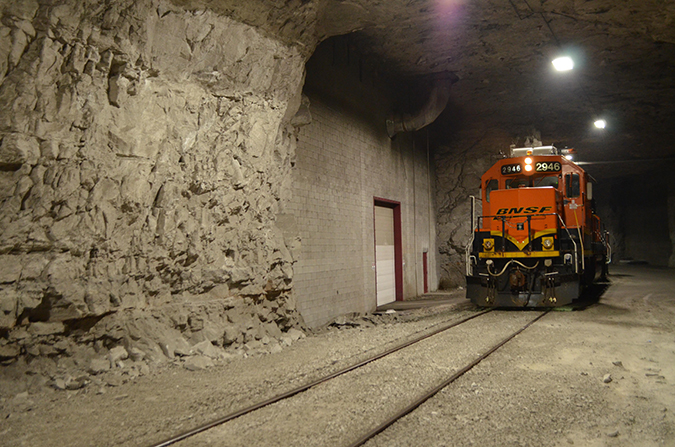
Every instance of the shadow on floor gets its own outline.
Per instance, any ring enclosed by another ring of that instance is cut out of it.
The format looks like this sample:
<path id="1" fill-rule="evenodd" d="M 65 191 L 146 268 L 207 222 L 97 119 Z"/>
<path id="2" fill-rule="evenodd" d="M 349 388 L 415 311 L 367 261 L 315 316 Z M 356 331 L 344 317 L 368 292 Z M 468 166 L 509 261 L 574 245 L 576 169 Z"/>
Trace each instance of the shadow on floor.
<path id="1" fill-rule="evenodd" d="M 573 304 L 574 310 L 582 310 L 588 307 L 593 305 L 598 304 L 602 296 L 612 284 L 608 281 L 603 282 L 597 282 L 585 287 L 580 296 Z"/>

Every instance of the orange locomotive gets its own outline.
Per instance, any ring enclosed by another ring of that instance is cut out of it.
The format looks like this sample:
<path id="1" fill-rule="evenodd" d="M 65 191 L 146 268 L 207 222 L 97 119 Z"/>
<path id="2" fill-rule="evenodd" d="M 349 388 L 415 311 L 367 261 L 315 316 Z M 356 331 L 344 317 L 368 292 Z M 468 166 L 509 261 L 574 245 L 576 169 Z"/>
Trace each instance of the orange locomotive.
<path id="1" fill-rule="evenodd" d="M 472 238 L 467 248 L 467 298 L 479 306 L 500 307 L 547 307 L 568 305 L 579 296 L 582 287 L 594 281 L 597 277 L 606 275 L 610 254 L 607 233 L 601 229 L 600 220 L 595 213 L 590 178 L 585 171 L 565 156 L 566 150 L 561 151 L 553 146 L 511 149 L 511 157 L 500 160 L 481 177 L 482 213 L 477 222 L 472 209 Z"/>

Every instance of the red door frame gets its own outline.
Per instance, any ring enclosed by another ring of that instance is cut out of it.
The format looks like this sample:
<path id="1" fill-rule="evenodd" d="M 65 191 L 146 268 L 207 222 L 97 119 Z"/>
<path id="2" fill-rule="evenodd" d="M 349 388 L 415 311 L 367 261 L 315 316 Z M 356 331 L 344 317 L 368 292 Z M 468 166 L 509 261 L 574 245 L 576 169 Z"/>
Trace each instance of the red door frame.
<path id="1" fill-rule="evenodd" d="M 395 298 L 397 302 L 403 300 L 403 268 L 401 222 L 401 206 L 400 202 L 374 197 L 374 207 L 377 206 L 389 208 L 393 209 L 394 225 L 394 240 L 395 281 Z M 375 211 L 373 207 L 373 225 L 374 223 L 374 215 Z"/>
<path id="2" fill-rule="evenodd" d="M 424 292 L 425 294 L 429 292 L 428 285 L 428 255 L 427 251 L 423 251 L 423 286 Z"/>

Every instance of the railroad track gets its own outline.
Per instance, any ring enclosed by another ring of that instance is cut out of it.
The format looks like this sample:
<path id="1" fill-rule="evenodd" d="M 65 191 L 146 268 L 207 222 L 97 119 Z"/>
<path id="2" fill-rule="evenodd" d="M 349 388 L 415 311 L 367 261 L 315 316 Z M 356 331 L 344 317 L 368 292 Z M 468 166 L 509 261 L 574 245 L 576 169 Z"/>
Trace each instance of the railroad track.
<path id="1" fill-rule="evenodd" d="M 491 310 L 487 310 L 439 327 L 390 348 L 382 352 L 373 355 L 368 358 L 326 375 L 320 378 L 291 390 L 223 416 L 210 422 L 173 436 L 153 446 L 154 447 L 163 447 L 175 444 L 217 427 L 235 419 L 294 396 L 343 375 L 416 344 L 491 312 Z M 410 413 L 436 394 L 470 370 L 483 360 L 521 333 L 549 312 L 544 311 L 488 349 L 484 351 L 463 367 L 459 369 L 436 386 L 421 395 L 413 402 L 393 415 L 383 422 L 363 435 L 348 447 L 361 446 L 401 418 Z"/>

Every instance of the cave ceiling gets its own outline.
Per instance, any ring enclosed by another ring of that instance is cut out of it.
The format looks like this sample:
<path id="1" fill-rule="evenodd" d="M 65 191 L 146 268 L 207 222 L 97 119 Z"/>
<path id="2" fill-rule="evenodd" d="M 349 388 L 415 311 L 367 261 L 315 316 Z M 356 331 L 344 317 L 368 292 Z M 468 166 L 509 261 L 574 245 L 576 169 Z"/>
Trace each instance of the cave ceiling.
<path id="1" fill-rule="evenodd" d="M 447 110 L 435 125 L 451 129 L 472 128 L 478 133 L 496 129 L 515 136 L 527 128 L 539 130 L 543 143 L 574 146 L 586 161 L 623 161 L 612 165 L 611 172 L 618 172 L 644 165 L 636 160 L 661 160 L 660 164 L 671 162 L 675 154 L 675 0 L 667 0 L 257 0 L 230 3 L 229 13 L 268 29 L 290 42 L 298 42 L 310 51 L 320 42 L 332 36 L 348 34 L 361 53 L 387 67 L 389 71 L 411 77 L 449 71 L 458 75 Z M 563 53 L 575 59 L 575 69 L 569 72 L 555 72 L 550 61 Z M 602 131 L 594 128 L 593 121 L 603 117 L 609 125 Z"/>

